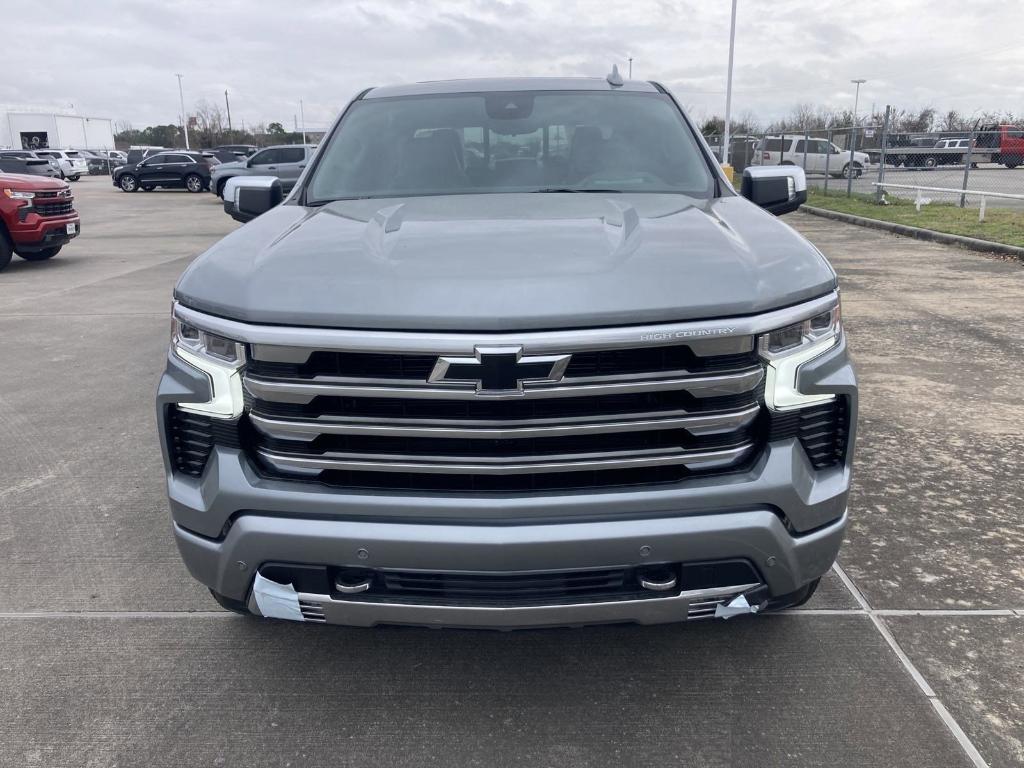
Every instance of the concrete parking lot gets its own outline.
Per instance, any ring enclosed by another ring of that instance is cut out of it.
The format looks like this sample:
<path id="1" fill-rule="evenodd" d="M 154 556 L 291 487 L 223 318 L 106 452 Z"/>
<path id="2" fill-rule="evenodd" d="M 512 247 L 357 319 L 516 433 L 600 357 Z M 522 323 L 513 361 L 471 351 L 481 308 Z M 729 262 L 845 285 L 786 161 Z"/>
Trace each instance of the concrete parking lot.
<path id="1" fill-rule="evenodd" d="M 193 257 L 235 226 L 212 196 L 173 192 L 123 194 L 99 176 L 75 184 L 84 233 L 50 263 L 13 262 L 0 282 L 0 766 L 336 766 L 675 765 L 698 766 L 1011 766 L 1024 764 L 1024 410 L 1020 384 L 1024 352 L 1024 265 L 796 214 L 786 219 L 829 255 L 841 276 L 846 325 L 862 378 L 862 408 L 851 529 L 837 569 L 807 607 L 779 615 L 646 628 L 629 626 L 505 633 L 393 628 L 358 630 L 247 619 L 221 611 L 181 565 L 169 529 L 152 400 L 167 345 L 171 286 Z"/>

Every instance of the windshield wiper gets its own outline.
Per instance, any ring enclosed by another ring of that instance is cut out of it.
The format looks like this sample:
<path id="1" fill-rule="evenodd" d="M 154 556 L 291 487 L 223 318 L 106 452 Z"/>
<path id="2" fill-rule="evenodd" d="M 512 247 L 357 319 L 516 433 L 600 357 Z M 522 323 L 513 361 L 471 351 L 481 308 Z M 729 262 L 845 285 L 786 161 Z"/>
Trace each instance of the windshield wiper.
<path id="1" fill-rule="evenodd" d="M 532 193 L 623 193 L 624 190 L 608 188 L 581 188 L 559 187 L 551 187 L 532 190 Z"/>

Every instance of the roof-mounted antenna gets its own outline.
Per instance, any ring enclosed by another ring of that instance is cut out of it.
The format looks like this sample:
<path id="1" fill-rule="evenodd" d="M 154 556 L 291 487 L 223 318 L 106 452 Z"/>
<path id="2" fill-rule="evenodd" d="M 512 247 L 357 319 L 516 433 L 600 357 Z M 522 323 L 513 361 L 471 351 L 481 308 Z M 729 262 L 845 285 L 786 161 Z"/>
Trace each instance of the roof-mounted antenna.
<path id="1" fill-rule="evenodd" d="M 617 65 L 613 65 L 611 73 L 606 78 L 607 82 L 612 86 L 619 87 L 624 85 L 624 81 L 619 72 Z"/>

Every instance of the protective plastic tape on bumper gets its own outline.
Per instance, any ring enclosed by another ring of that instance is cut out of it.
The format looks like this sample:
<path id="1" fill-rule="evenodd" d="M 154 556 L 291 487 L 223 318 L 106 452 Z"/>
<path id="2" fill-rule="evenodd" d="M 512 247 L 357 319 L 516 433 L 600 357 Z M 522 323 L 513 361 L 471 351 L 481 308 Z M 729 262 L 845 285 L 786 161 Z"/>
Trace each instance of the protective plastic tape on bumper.
<path id="1" fill-rule="evenodd" d="M 291 584 L 280 584 L 267 579 L 257 572 L 253 588 L 253 597 L 260 612 L 264 617 L 300 621 L 305 621 L 299 605 L 299 595 Z"/>

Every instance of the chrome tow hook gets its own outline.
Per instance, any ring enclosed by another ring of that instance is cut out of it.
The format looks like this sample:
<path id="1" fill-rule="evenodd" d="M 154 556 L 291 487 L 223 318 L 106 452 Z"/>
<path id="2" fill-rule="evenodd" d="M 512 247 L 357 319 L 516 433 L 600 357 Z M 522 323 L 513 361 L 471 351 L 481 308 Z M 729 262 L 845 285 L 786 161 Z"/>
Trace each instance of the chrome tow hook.
<path id="1" fill-rule="evenodd" d="M 343 594 L 356 594 L 368 591 L 371 585 L 371 578 L 363 575 L 341 573 L 336 576 L 334 584 L 336 590 Z"/>
<path id="2" fill-rule="evenodd" d="M 668 591 L 674 589 L 677 584 L 676 576 L 669 570 L 660 570 L 650 570 L 642 573 L 640 577 L 640 584 L 644 589 L 652 591 Z"/>

